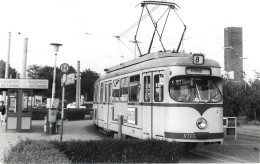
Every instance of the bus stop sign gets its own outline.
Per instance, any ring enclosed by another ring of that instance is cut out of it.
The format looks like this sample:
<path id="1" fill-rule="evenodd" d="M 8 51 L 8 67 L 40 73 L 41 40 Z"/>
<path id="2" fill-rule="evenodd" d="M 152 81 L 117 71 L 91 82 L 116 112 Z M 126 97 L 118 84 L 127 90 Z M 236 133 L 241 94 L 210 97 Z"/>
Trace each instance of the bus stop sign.
<path id="1" fill-rule="evenodd" d="M 63 73 L 67 73 L 69 69 L 69 65 L 66 63 L 62 63 L 64 64 L 61 64 L 60 68 Z"/>

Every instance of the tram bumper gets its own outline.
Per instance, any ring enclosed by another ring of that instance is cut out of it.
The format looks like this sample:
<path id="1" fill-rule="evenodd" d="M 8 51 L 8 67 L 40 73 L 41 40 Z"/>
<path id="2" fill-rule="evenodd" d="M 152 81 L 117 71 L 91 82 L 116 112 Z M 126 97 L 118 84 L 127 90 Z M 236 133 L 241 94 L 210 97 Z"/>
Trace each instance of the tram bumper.
<path id="1" fill-rule="evenodd" d="M 210 142 L 208 143 L 214 142 L 223 143 L 224 133 L 215 133 L 203 132 L 185 133 L 181 133 L 165 132 L 165 137 L 166 139 L 173 140 L 179 142 Z"/>

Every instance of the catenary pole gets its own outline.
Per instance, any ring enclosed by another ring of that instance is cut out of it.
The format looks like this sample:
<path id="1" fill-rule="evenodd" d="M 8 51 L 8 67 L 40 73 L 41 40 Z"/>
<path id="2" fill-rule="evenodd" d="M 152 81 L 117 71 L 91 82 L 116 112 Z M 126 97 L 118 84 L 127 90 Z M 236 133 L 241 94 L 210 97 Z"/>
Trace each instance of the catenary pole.
<path id="1" fill-rule="evenodd" d="M 8 43 L 8 49 L 6 62 L 5 71 L 5 79 L 8 79 L 9 71 L 9 63 L 10 55 L 11 41 L 11 32 L 9 32 Z M 3 94 L 3 100 L 5 103 L 6 105 L 6 91 L 4 91 Z"/>
<path id="2" fill-rule="evenodd" d="M 27 60 L 27 54 L 28 50 L 27 52 L 28 42 L 28 38 L 24 38 L 24 49 L 23 53 L 22 66 L 21 78 L 24 79 L 26 78 L 26 74 Z"/>
<path id="3" fill-rule="evenodd" d="M 76 108 L 79 108 L 79 100 L 80 98 L 79 96 L 80 92 L 79 94 L 80 90 L 80 61 L 77 61 L 77 76 L 76 91 Z"/>

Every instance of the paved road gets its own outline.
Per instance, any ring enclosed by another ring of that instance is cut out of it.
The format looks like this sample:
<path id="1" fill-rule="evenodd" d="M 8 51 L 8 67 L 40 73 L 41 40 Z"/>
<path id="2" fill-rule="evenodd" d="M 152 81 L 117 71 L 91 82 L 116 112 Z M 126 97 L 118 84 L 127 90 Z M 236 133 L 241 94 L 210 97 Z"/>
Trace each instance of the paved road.
<path id="1" fill-rule="evenodd" d="M 238 134 L 237 139 L 236 141 L 234 138 L 226 138 L 223 144 L 224 145 L 219 145 L 215 144 L 211 145 L 207 145 L 199 144 L 197 148 L 198 149 L 193 150 L 187 154 L 184 155 L 182 161 L 181 159 L 181 163 L 260 163 L 260 138 L 258 137 L 243 135 Z"/>

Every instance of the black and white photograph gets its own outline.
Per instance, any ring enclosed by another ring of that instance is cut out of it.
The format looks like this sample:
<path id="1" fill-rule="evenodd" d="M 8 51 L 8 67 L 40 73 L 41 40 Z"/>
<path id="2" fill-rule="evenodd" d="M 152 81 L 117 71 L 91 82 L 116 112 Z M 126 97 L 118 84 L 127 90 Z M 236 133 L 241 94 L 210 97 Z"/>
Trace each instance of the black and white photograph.
<path id="1" fill-rule="evenodd" d="M 0 0 L 0 7 L 0 115 L 0 163 L 161 163 L 260 163 L 260 57 L 259 52 L 260 24 L 258 20 L 260 0 L 162 0 L 101 0 L 97 1 L 83 0 Z"/>

